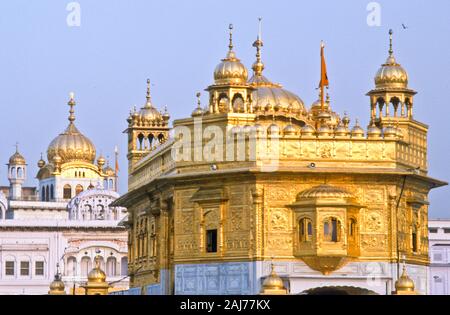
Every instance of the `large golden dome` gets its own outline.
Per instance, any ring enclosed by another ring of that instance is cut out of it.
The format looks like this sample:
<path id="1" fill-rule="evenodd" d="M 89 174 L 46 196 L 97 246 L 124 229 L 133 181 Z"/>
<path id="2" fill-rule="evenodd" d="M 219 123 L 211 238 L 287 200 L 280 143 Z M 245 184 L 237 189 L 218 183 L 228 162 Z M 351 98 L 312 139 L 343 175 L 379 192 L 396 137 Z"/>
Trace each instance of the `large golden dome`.
<path id="1" fill-rule="evenodd" d="M 248 73 L 247 69 L 240 61 L 233 50 L 232 35 L 232 27 L 231 23 L 229 27 L 230 31 L 230 37 L 229 50 L 225 59 L 222 59 L 220 64 L 219 62 L 214 71 L 214 76 L 215 84 L 246 84 L 248 77 Z"/>
<path id="2" fill-rule="evenodd" d="M 55 157 L 60 157 L 62 163 L 73 161 L 82 161 L 90 163 L 94 163 L 96 155 L 95 147 L 92 142 L 77 129 L 74 123 L 75 117 L 73 107 L 75 104 L 72 94 L 69 103 L 70 108 L 69 124 L 65 131 L 56 137 L 50 144 L 47 150 L 47 157 L 49 162 L 53 161 Z"/>
<path id="3" fill-rule="evenodd" d="M 272 111 L 273 110 L 288 113 L 306 115 L 307 113 L 303 102 L 300 97 L 293 93 L 282 88 L 282 85 L 272 82 L 263 75 L 264 65 L 261 60 L 261 47 L 263 46 L 263 42 L 258 38 L 253 45 L 257 49 L 256 60 L 252 67 L 254 73 L 248 82 L 255 89 L 252 93 L 252 98 L 253 102 L 252 105 L 256 112 Z"/>

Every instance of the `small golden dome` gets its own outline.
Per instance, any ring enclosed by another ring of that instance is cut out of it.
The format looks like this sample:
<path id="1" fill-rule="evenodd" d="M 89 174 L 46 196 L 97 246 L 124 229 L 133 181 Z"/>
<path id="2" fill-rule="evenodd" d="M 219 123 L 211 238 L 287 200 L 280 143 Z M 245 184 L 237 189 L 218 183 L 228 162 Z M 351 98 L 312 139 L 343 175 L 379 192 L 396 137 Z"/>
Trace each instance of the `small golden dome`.
<path id="1" fill-rule="evenodd" d="M 38 167 L 41 168 L 45 166 L 46 164 L 45 160 L 43 160 L 43 156 L 41 152 L 41 156 L 40 159 L 37 164 Z"/>
<path id="2" fill-rule="evenodd" d="M 201 107 L 201 103 L 200 98 L 201 94 L 199 91 L 196 95 L 197 99 L 197 106 L 194 110 L 191 115 L 193 117 L 198 117 L 203 115 L 204 113 L 203 109 Z"/>
<path id="3" fill-rule="evenodd" d="M 377 138 L 381 137 L 381 129 L 377 127 L 373 122 L 372 125 L 368 128 L 367 133 L 368 137 L 371 138 Z"/>
<path id="4" fill-rule="evenodd" d="M 88 274 L 88 282 L 93 282 L 102 283 L 106 281 L 106 275 L 104 271 L 100 269 L 100 260 L 99 256 L 96 256 L 95 259 L 95 266 Z"/>
<path id="5" fill-rule="evenodd" d="M 318 131 L 318 135 L 321 136 L 329 136 L 332 131 L 327 124 L 323 124 L 319 127 Z"/>
<path id="6" fill-rule="evenodd" d="M 103 172 L 105 175 L 110 177 L 115 176 L 115 172 L 114 169 L 112 169 L 109 165 L 103 169 Z"/>
<path id="7" fill-rule="evenodd" d="M 84 161 L 89 163 L 93 163 L 95 159 L 96 153 L 95 147 L 89 139 L 79 132 L 74 123 L 75 119 L 73 107 L 76 104 L 73 98 L 73 93 L 71 93 L 71 98 L 68 103 L 70 109 L 69 124 L 65 131 L 56 137 L 49 145 L 47 151 L 47 157 L 48 161 L 53 161 L 56 156 L 60 157 L 62 163 L 73 161 Z"/>
<path id="8" fill-rule="evenodd" d="M 248 76 L 248 72 L 246 68 L 235 55 L 234 51 L 229 51 L 225 59 L 222 59 L 221 63 L 217 65 L 214 71 L 214 76 L 215 84 L 246 84 Z"/>
<path id="9" fill-rule="evenodd" d="M 103 155 L 100 155 L 100 156 L 97 160 L 98 165 L 104 165 L 106 161 L 106 160 Z"/>
<path id="10" fill-rule="evenodd" d="M 397 129 L 392 126 L 386 126 L 388 127 L 384 128 L 383 135 L 384 133 L 385 138 L 395 138 L 397 135 Z"/>
<path id="11" fill-rule="evenodd" d="M 215 84 L 246 84 L 248 76 L 248 72 L 247 69 L 240 61 L 236 56 L 233 50 L 232 33 L 233 26 L 231 23 L 229 26 L 230 33 L 229 46 L 229 50 L 225 59 L 222 59 L 220 64 L 219 62 L 214 71 L 214 76 Z"/>
<path id="12" fill-rule="evenodd" d="M 24 157 L 18 152 L 18 147 L 16 144 L 16 150 L 14 154 L 9 158 L 9 165 L 26 165 L 26 161 Z"/>
<path id="13" fill-rule="evenodd" d="M 406 266 L 403 266 L 403 270 L 402 274 L 398 280 L 396 281 L 395 286 L 397 292 L 400 291 L 414 291 L 415 287 L 414 282 L 407 274 L 406 270 Z"/>
<path id="14" fill-rule="evenodd" d="M 297 135 L 298 131 L 296 127 L 294 125 L 290 124 L 288 124 L 283 130 L 283 134 L 286 135 Z"/>
<path id="15" fill-rule="evenodd" d="M 364 137 L 364 131 L 359 125 L 359 123 L 357 119 L 356 118 L 355 126 L 352 128 L 351 133 L 352 137 Z"/>
<path id="16" fill-rule="evenodd" d="M 354 195 L 342 188 L 333 186 L 327 184 L 323 184 L 303 191 L 298 194 L 296 199 L 299 201 L 304 198 L 354 198 Z"/>
<path id="17" fill-rule="evenodd" d="M 314 127 L 308 124 L 307 124 L 303 126 L 301 130 L 301 135 L 304 136 L 312 136 L 314 135 L 316 131 Z"/>
<path id="18" fill-rule="evenodd" d="M 262 291 L 267 290 L 286 290 L 282 279 L 276 274 L 275 269 L 273 263 L 271 266 L 271 272 L 269 276 L 264 279 L 262 286 Z"/>
<path id="19" fill-rule="evenodd" d="M 390 40 L 390 44 L 389 55 L 386 61 L 380 68 L 377 72 L 374 79 L 376 88 L 407 88 L 408 80 L 408 75 L 405 69 L 401 67 L 401 65 L 397 63 L 393 54 L 392 45 L 392 30 L 389 31 Z"/>
<path id="20" fill-rule="evenodd" d="M 59 292 L 65 291 L 65 285 L 63 281 L 56 275 L 54 281 L 52 281 L 49 287 L 51 291 L 61 291 Z"/>
<path id="21" fill-rule="evenodd" d="M 336 136 L 340 137 L 347 136 L 349 135 L 349 131 L 347 127 L 342 123 L 344 122 L 340 122 L 334 131 Z"/>
<path id="22" fill-rule="evenodd" d="M 163 120 L 163 117 L 161 113 L 153 106 L 151 101 L 150 86 L 150 79 L 147 79 L 147 87 L 146 102 L 143 107 L 139 110 L 139 112 L 134 115 L 134 118 L 138 120 L 141 124 L 145 124 L 152 123 L 154 122 Z"/>

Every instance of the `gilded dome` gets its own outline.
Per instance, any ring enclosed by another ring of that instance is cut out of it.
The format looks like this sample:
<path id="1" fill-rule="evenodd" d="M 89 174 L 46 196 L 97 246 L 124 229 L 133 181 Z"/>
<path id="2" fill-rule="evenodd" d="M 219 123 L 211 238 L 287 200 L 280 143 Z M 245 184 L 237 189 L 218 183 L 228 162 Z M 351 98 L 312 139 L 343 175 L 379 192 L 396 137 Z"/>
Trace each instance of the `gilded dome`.
<path id="1" fill-rule="evenodd" d="M 414 282 L 407 274 L 406 272 L 406 268 L 404 265 L 403 270 L 403 272 L 401 276 L 395 283 L 396 292 L 397 291 L 414 291 L 415 287 Z"/>
<path id="2" fill-rule="evenodd" d="M 50 289 L 50 291 L 54 291 L 65 292 L 65 285 L 61 278 L 59 274 L 58 273 L 55 277 L 54 281 L 52 281 L 49 287 Z"/>
<path id="3" fill-rule="evenodd" d="M 352 137 L 364 137 L 364 131 L 360 126 L 358 120 L 356 120 L 355 125 L 352 129 L 351 132 Z"/>
<path id="4" fill-rule="evenodd" d="M 390 138 L 395 138 L 397 135 L 397 131 L 395 127 L 391 126 L 387 126 L 387 127 L 383 129 L 385 130 L 383 132 L 385 137 Z"/>
<path id="5" fill-rule="evenodd" d="M 104 271 L 100 269 L 100 259 L 97 255 L 95 258 L 95 266 L 88 274 L 88 282 L 93 282 L 102 283 L 106 281 L 106 275 Z"/>
<path id="6" fill-rule="evenodd" d="M 150 88 L 150 81 L 151 80 L 147 79 L 147 86 L 146 101 L 142 108 L 137 112 L 135 107 L 134 111 L 130 115 L 127 120 L 130 124 L 145 125 L 150 125 L 159 124 L 163 122 L 167 122 L 170 117 L 166 108 L 164 114 L 163 114 L 153 106 L 151 99 Z"/>
<path id="7" fill-rule="evenodd" d="M 389 56 L 384 64 L 380 68 L 377 72 L 374 79 L 376 88 L 384 88 L 388 87 L 393 88 L 391 87 L 398 88 L 407 88 L 408 80 L 408 75 L 406 71 L 400 64 L 396 63 L 394 56 Z"/>
<path id="8" fill-rule="evenodd" d="M 286 289 L 284 285 L 283 281 L 276 273 L 273 264 L 271 266 L 271 272 L 269 276 L 264 279 L 262 286 L 262 290 L 284 290 Z"/>
<path id="9" fill-rule="evenodd" d="M 269 104 L 271 109 L 272 108 L 277 111 L 290 112 L 294 114 L 298 113 L 301 114 L 305 114 L 306 112 L 304 104 L 300 97 L 293 93 L 287 90 L 283 89 L 280 85 L 271 83 L 262 85 L 260 80 L 258 84 L 258 80 L 253 76 L 249 81 L 250 84 L 257 88 L 252 93 L 252 98 L 253 102 L 252 105 L 255 110 L 262 112 L 266 110 L 266 106 Z"/>
<path id="10" fill-rule="evenodd" d="M 24 165 L 26 164 L 26 160 L 25 159 L 18 151 L 18 147 L 16 145 L 16 151 L 9 159 L 9 165 Z"/>
<path id="11" fill-rule="evenodd" d="M 290 124 L 288 124 L 283 130 L 283 134 L 286 135 L 296 135 L 298 134 L 298 130 L 297 129 L 294 125 Z"/>
<path id="12" fill-rule="evenodd" d="M 367 134 L 369 138 L 376 138 L 380 137 L 382 133 L 380 128 L 378 128 L 373 122 L 371 126 L 370 125 L 367 131 Z"/>
<path id="13" fill-rule="evenodd" d="M 79 132 L 74 123 L 72 121 L 66 129 L 66 130 L 54 139 L 50 144 L 47 150 L 47 155 L 48 161 L 53 161 L 55 156 L 59 156 L 62 163 L 73 161 L 84 161 L 89 163 L 93 163 L 95 159 L 96 153 L 95 147 L 89 139 Z"/>
<path id="14" fill-rule="evenodd" d="M 338 136 L 348 136 L 349 132 L 348 128 L 345 126 L 343 122 L 340 122 L 336 128 L 335 131 L 335 135 Z"/>
<path id="15" fill-rule="evenodd" d="M 323 185 L 316 186 L 301 192 L 297 195 L 297 202 L 304 198 L 354 198 L 354 195 L 350 193 L 344 189 L 326 184 L 321 184 Z"/>
<path id="16" fill-rule="evenodd" d="M 245 84 L 248 77 L 248 73 L 247 69 L 240 61 L 231 49 L 227 54 L 226 58 L 221 60 L 221 61 L 216 67 L 214 71 L 214 78 L 215 84 Z"/>
<path id="17" fill-rule="evenodd" d="M 316 131 L 314 127 L 309 124 L 307 124 L 302 127 L 301 132 L 302 136 L 312 136 L 314 135 Z"/>
<path id="18" fill-rule="evenodd" d="M 392 43 L 392 35 L 393 33 L 392 30 L 389 31 L 390 41 L 389 55 L 386 61 L 380 68 L 377 72 L 374 79 L 376 88 L 407 88 L 408 80 L 408 76 L 406 71 L 401 65 L 397 63 L 393 54 Z"/>

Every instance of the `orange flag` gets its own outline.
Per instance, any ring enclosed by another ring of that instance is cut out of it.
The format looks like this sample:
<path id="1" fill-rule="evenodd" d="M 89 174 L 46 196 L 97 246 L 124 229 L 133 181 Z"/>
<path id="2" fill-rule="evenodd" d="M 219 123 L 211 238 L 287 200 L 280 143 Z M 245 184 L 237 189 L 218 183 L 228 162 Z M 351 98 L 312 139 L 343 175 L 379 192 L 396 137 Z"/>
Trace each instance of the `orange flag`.
<path id="1" fill-rule="evenodd" d="M 319 85 L 319 87 L 322 87 L 329 86 L 329 83 L 327 75 L 325 59 L 324 54 L 324 45 L 322 41 L 321 46 L 321 77 Z"/>
<path id="2" fill-rule="evenodd" d="M 115 170 L 116 176 L 119 171 L 118 156 L 118 149 L 116 145 L 115 148 Z"/>

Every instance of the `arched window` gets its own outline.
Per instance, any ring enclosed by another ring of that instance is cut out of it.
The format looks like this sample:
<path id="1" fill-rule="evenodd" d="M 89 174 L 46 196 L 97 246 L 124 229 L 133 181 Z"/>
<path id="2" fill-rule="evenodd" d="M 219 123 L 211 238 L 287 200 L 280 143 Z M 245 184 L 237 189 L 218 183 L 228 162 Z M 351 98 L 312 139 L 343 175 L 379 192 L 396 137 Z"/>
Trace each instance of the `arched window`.
<path id="1" fill-rule="evenodd" d="M 54 198 L 54 187 L 52 183 L 50 186 L 50 199 L 53 200 Z"/>
<path id="2" fill-rule="evenodd" d="M 15 178 L 16 176 L 16 168 L 14 167 L 12 167 L 10 171 L 10 176 L 11 178 Z"/>
<path id="3" fill-rule="evenodd" d="M 46 186 L 45 193 L 45 201 L 49 201 L 50 198 L 49 193 L 50 193 L 49 190 L 49 186 Z"/>
<path id="4" fill-rule="evenodd" d="M 81 274 L 83 277 L 87 277 L 88 274 L 92 268 L 92 263 L 90 258 L 86 256 L 81 259 Z"/>
<path id="5" fill-rule="evenodd" d="M 103 184 L 104 188 L 103 186 L 104 189 L 109 189 L 108 184 L 108 180 L 106 179 L 104 179 Z"/>
<path id="6" fill-rule="evenodd" d="M 69 276 L 76 276 L 77 271 L 76 270 L 77 267 L 76 258 L 72 256 L 67 259 L 67 264 L 66 275 Z"/>
<path id="7" fill-rule="evenodd" d="M 330 217 L 324 221 L 324 232 L 323 230 L 324 237 L 324 241 L 337 242 L 340 240 L 340 223 L 338 219 L 333 217 Z"/>
<path id="8" fill-rule="evenodd" d="M 356 220 L 353 218 L 352 217 L 349 221 L 349 227 L 348 231 L 349 237 L 350 239 L 354 239 L 356 236 Z"/>
<path id="9" fill-rule="evenodd" d="M 126 256 L 121 258 L 121 274 L 122 276 L 126 276 L 128 272 L 128 260 Z"/>
<path id="10" fill-rule="evenodd" d="M 105 210 L 103 205 L 98 205 L 97 208 L 97 215 L 96 219 L 99 220 L 103 220 L 107 219 L 105 217 Z"/>
<path id="11" fill-rule="evenodd" d="M 75 193 L 77 195 L 83 191 L 83 186 L 79 184 L 76 186 Z"/>
<path id="12" fill-rule="evenodd" d="M 105 261 L 103 257 L 101 256 L 99 256 L 99 265 L 102 270 L 105 270 Z"/>
<path id="13" fill-rule="evenodd" d="M 138 142 L 137 144 L 137 148 L 138 150 L 142 150 L 143 148 L 143 144 L 144 136 L 142 133 L 138 135 L 137 142 Z"/>
<path id="14" fill-rule="evenodd" d="M 412 245 L 411 247 L 413 252 L 417 252 L 418 250 L 418 243 L 417 230 L 416 226 L 413 226 L 412 228 L 412 232 L 411 237 Z"/>
<path id="15" fill-rule="evenodd" d="M 218 105 L 219 109 L 219 112 L 223 113 L 224 112 L 228 112 L 229 100 L 227 96 L 225 95 L 221 95 L 219 99 Z"/>
<path id="16" fill-rule="evenodd" d="M 115 257 L 108 257 L 106 265 L 106 272 L 107 276 L 116 276 L 116 264 L 117 262 Z"/>
<path id="17" fill-rule="evenodd" d="M 72 198 L 72 194 L 71 187 L 69 184 L 65 184 L 67 185 L 64 185 L 63 190 L 63 198 L 66 199 L 70 199 Z"/>
<path id="18" fill-rule="evenodd" d="M 312 223 L 310 219 L 306 218 L 302 218 L 299 222 L 299 232 L 300 242 L 304 242 L 311 241 L 312 239 Z"/>
<path id="19" fill-rule="evenodd" d="M 45 201 L 45 186 L 42 186 L 41 197 L 41 201 Z"/>
<path id="20" fill-rule="evenodd" d="M 18 167 L 17 170 L 17 178 L 23 178 L 23 169 L 20 167 Z"/>
<path id="21" fill-rule="evenodd" d="M 114 186 L 113 179 L 109 179 L 109 189 L 114 189 Z"/>
<path id="22" fill-rule="evenodd" d="M 236 94 L 234 98 L 233 99 L 233 108 L 234 112 L 244 112 L 244 100 L 240 94 Z"/>
<path id="23" fill-rule="evenodd" d="M 153 134 L 149 134 L 147 138 L 148 138 L 148 143 L 149 147 L 147 148 L 151 149 L 155 146 L 155 142 L 154 140 L 155 138 Z"/>

